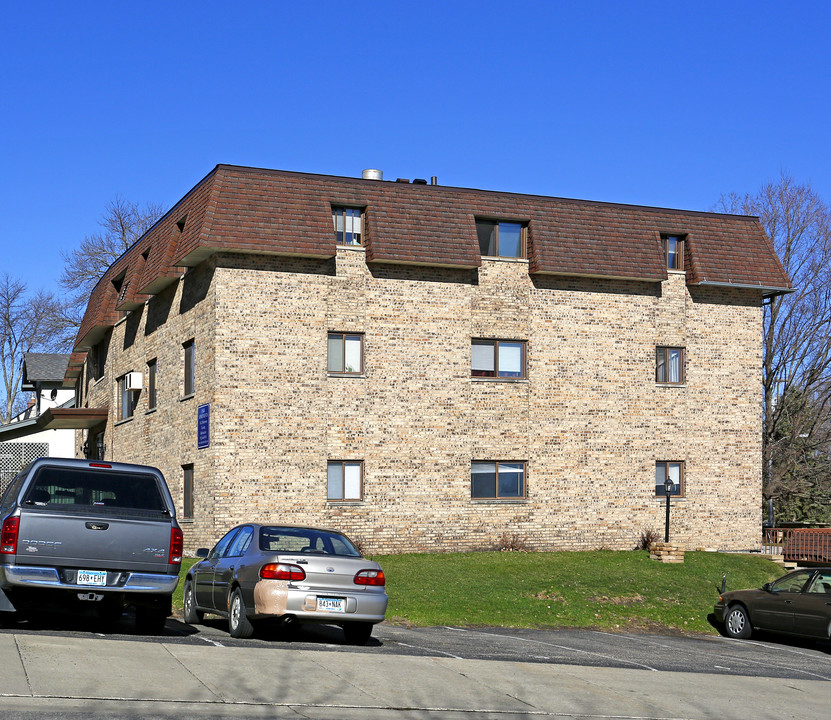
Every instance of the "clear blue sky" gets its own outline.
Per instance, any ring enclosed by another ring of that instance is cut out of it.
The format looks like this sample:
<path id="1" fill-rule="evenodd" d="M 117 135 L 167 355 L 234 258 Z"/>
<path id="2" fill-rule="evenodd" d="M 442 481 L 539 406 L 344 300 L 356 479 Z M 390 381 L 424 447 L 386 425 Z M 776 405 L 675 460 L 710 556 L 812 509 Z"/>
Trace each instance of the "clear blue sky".
<path id="1" fill-rule="evenodd" d="M 489 2 L 276 2 L 83 2 L 4 1 L 0 9 L 0 268 L 38 287 L 54 288 L 61 266 L 60 249 L 71 249 L 93 231 L 107 202 L 116 197 L 171 206 L 218 162 L 357 177 L 365 167 L 382 168 L 387 179 L 437 176 L 441 184 L 617 202 L 708 210 L 723 191 L 751 192 L 784 169 L 831 201 L 831 2 Z"/>

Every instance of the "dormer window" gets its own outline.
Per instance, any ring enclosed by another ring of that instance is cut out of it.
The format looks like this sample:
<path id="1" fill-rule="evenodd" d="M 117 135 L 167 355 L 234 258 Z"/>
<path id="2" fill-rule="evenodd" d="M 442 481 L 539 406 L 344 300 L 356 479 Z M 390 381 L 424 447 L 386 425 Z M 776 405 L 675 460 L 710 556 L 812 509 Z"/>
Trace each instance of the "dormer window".
<path id="1" fill-rule="evenodd" d="M 666 261 L 668 270 L 684 270 L 684 237 L 680 235 L 665 235 L 663 238 Z"/>
<path id="2" fill-rule="evenodd" d="M 339 245 L 354 246 L 362 246 L 363 209 L 359 208 L 341 207 L 333 207 L 332 212 L 334 228 L 336 236 L 336 243 Z"/>
<path id="3" fill-rule="evenodd" d="M 521 223 L 486 220 L 476 220 L 476 227 L 481 256 L 515 258 L 526 258 L 526 241 L 527 227 Z"/>

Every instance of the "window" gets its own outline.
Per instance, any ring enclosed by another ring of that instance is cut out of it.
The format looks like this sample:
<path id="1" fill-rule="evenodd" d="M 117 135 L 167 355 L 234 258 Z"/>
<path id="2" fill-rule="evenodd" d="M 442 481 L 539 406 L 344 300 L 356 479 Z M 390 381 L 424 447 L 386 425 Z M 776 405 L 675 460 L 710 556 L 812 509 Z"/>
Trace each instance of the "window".
<path id="1" fill-rule="evenodd" d="M 336 241 L 337 245 L 358 246 L 362 245 L 362 230 L 363 210 L 358 208 L 337 207 L 333 207 L 332 212 L 334 228 L 336 236 Z"/>
<path id="2" fill-rule="evenodd" d="M 683 236 L 675 235 L 668 235 L 663 237 L 665 249 L 667 268 L 671 270 L 684 270 L 683 258 L 684 254 L 684 240 Z"/>
<path id="3" fill-rule="evenodd" d="M 238 557 L 243 555 L 247 550 L 254 535 L 254 531 L 252 527 L 246 526 L 240 530 L 229 547 L 226 556 L 229 557 Z"/>
<path id="4" fill-rule="evenodd" d="M 507 378 L 526 378 L 526 362 L 525 341 L 490 340 L 474 339 L 471 342 L 471 376 L 476 377 Z"/>
<path id="5" fill-rule="evenodd" d="M 195 391 L 195 351 L 194 340 L 190 340 L 183 344 L 184 352 L 184 395 L 187 396 L 193 395 Z"/>
<path id="6" fill-rule="evenodd" d="M 471 467 L 471 497 L 475 499 L 516 499 L 525 497 L 525 470 L 526 464 L 522 462 L 511 462 L 499 461 L 497 462 L 472 462 Z"/>
<path id="7" fill-rule="evenodd" d="M 183 509 L 182 516 L 186 519 L 193 519 L 194 515 L 194 489 L 193 485 L 194 475 L 194 468 L 192 464 L 182 466 L 183 474 Z"/>
<path id="8" fill-rule="evenodd" d="M 656 347 L 656 382 L 660 383 L 675 384 L 683 384 L 685 380 L 684 348 L 670 347 Z"/>
<path id="9" fill-rule="evenodd" d="M 520 223 L 480 220 L 476 220 L 476 227 L 481 255 L 495 257 L 508 257 L 521 258 L 526 257 L 526 227 Z"/>
<path id="10" fill-rule="evenodd" d="M 363 497 L 362 489 L 363 479 L 363 461 L 329 461 L 328 466 L 328 483 L 327 500 L 332 501 L 360 501 Z"/>
<path id="11" fill-rule="evenodd" d="M 673 486 L 669 496 L 682 496 L 685 494 L 684 479 L 684 463 L 679 461 L 658 461 L 655 467 L 655 496 L 666 497 L 666 492 L 665 483 L 668 476 L 672 480 Z"/>
<path id="12" fill-rule="evenodd" d="M 157 404 L 156 384 L 157 366 L 157 359 L 153 359 L 147 362 L 148 385 L 147 404 L 149 410 L 155 409 Z"/>
<path id="13" fill-rule="evenodd" d="M 128 388 L 128 379 L 130 374 L 126 374 L 118 379 L 119 400 L 118 405 L 118 420 L 123 421 L 133 417 L 136 403 L 137 392 Z"/>
<path id="14" fill-rule="evenodd" d="M 363 334 L 336 333 L 328 333 L 328 372 L 342 374 L 363 374 Z"/>
<path id="15" fill-rule="evenodd" d="M 92 380 L 95 381 L 103 377 L 105 370 L 109 344 L 109 335 L 108 335 L 91 348 L 88 357 L 89 375 Z"/>

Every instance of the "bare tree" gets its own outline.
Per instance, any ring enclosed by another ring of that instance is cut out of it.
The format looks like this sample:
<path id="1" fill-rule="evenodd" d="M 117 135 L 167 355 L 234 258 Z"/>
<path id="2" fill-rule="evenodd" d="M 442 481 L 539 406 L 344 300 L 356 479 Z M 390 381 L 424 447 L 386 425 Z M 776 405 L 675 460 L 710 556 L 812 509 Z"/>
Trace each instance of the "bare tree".
<path id="1" fill-rule="evenodd" d="M 0 362 L 2 366 L 3 388 L 5 394 L 0 405 L 0 423 L 7 423 L 22 409 L 24 402 L 20 391 L 24 354 L 31 351 L 55 351 L 58 340 L 52 320 L 60 303 L 54 296 L 43 291 L 29 294 L 23 282 L 4 273 L 0 278 Z"/>
<path id="2" fill-rule="evenodd" d="M 102 231 L 85 237 L 80 246 L 72 251 L 63 253 L 64 269 L 58 283 L 67 295 L 67 301 L 56 321 L 65 323 L 67 331 L 78 328 L 93 288 L 109 267 L 160 218 L 164 211 L 161 205 L 148 204 L 143 207 L 117 196 L 106 205 L 104 213 L 99 221 Z"/>
<path id="3" fill-rule="evenodd" d="M 763 455 L 764 498 L 774 498 L 781 509 L 802 497 L 809 504 L 810 497 L 827 492 L 831 466 L 831 278 L 831 209 L 809 185 L 796 183 L 793 178 L 783 173 L 776 182 L 767 183 L 755 194 L 722 196 L 716 208 L 721 211 L 758 216 L 795 288 L 795 293 L 773 297 L 764 307 L 764 342 L 763 365 L 764 402 Z"/>

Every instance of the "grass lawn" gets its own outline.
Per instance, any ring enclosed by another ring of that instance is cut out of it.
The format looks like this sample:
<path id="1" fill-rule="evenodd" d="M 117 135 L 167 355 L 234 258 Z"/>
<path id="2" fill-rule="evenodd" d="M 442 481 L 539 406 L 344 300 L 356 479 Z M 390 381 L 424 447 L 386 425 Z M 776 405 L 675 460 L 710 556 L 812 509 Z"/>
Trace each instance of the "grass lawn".
<path id="1" fill-rule="evenodd" d="M 782 574 L 782 569 L 760 556 L 687 551 L 684 564 L 664 564 L 650 560 L 647 551 L 596 551 L 543 553 L 493 552 L 393 555 L 374 558 L 384 567 L 390 601 L 386 618 L 390 622 L 420 626 L 587 627 L 615 630 L 678 630 L 715 633 L 707 618 L 718 596 L 722 573 L 727 571 L 727 589 L 756 588 Z M 182 610 L 182 581 L 174 596 L 174 609 Z M 182 577 L 195 559 L 184 559 Z"/>

